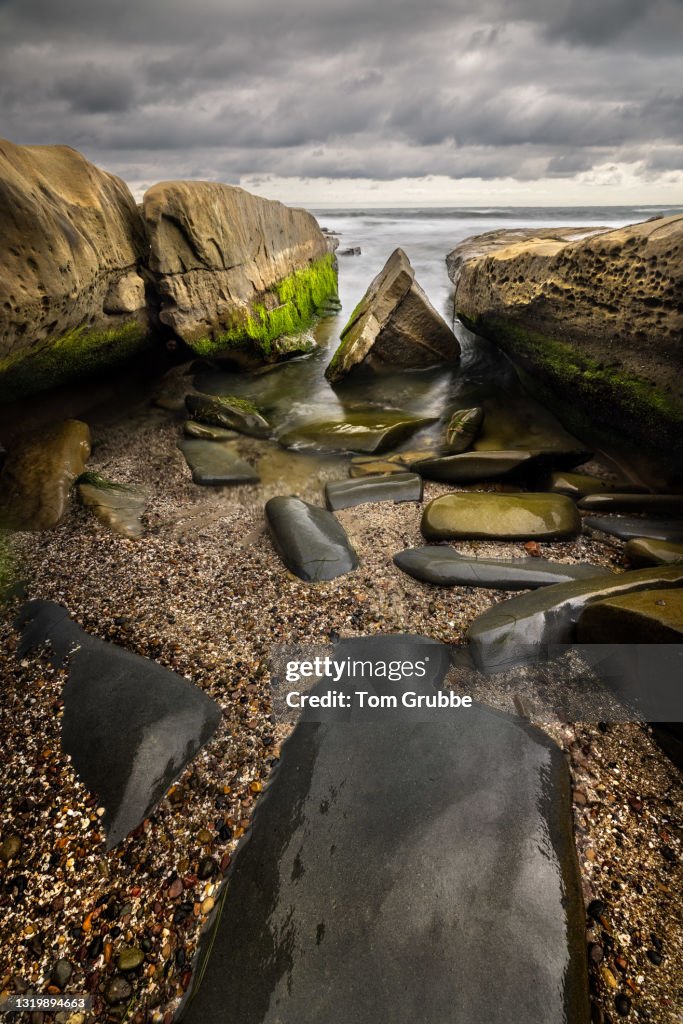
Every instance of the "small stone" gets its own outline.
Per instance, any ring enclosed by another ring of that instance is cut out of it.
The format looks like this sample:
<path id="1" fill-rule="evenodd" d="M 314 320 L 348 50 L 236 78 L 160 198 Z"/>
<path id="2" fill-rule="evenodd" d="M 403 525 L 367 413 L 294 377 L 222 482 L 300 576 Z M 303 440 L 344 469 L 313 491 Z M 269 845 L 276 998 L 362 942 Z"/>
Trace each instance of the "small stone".
<path id="1" fill-rule="evenodd" d="M 170 898 L 174 899 L 181 895 L 183 891 L 183 884 L 181 879 L 177 877 L 169 887 L 168 894 Z"/>
<path id="2" fill-rule="evenodd" d="M 661 954 L 655 950 L 649 948 L 646 953 L 646 954 L 651 963 L 656 966 L 660 966 L 663 960 L 663 958 Z"/>
<path id="3" fill-rule="evenodd" d="M 142 964 L 144 960 L 144 954 L 138 947 L 126 947 L 119 954 L 117 962 L 118 969 L 122 971 L 129 971 L 134 970 Z"/>
<path id="4" fill-rule="evenodd" d="M 205 845 L 211 842 L 212 838 L 213 838 L 212 833 L 205 829 L 201 829 L 197 836 L 197 840 L 200 844 Z"/>
<path id="5" fill-rule="evenodd" d="M 201 880 L 206 880 L 212 877 L 217 872 L 218 868 L 216 861 L 213 857 L 205 857 L 200 861 L 198 869 L 198 878 Z"/>
<path id="6" fill-rule="evenodd" d="M 610 969 L 603 965 L 600 972 L 603 980 L 609 989 L 618 989 L 618 983 L 616 979 Z"/>
<path id="7" fill-rule="evenodd" d="M 615 1008 L 619 1016 L 626 1017 L 629 1015 L 631 1008 L 631 1000 L 624 994 L 618 994 L 615 999 Z"/>
<path id="8" fill-rule="evenodd" d="M 590 902 L 587 908 L 588 916 L 597 921 L 606 913 L 607 907 L 605 903 L 602 900 L 596 899 Z"/>
<path id="9" fill-rule="evenodd" d="M 69 960 L 65 959 L 61 959 L 56 962 L 52 972 L 51 980 L 60 990 L 63 989 L 70 979 L 73 972 L 73 967 Z"/>
<path id="10" fill-rule="evenodd" d="M 604 957 L 604 953 L 603 949 L 601 945 L 597 943 L 593 943 L 589 948 L 589 958 L 593 963 L 597 964 L 601 962 Z"/>
<path id="11" fill-rule="evenodd" d="M 133 991 L 131 986 L 123 977 L 115 977 L 107 986 L 104 993 L 105 1000 L 110 1005 L 115 1005 L 127 1001 L 131 996 Z"/>
<path id="12" fill-rule="evenodd" d="M 96 935 L 87 947 L 87 958 L 93 960 L 100 956 L 103 950 L 103 939 L 101 935 Z"/>
<path id="13" fill-rule="evenodd" d="M 0 845 L 0 859 L 6 863 L 16 857 L 20 851 L 22 846 L 21 838 L 17 834 L 12 834 L 4 839 Z"/>
<path id="14" fill-rule="evenodd" d="M 661 848 L 661 853 L 665 860 L 670 863 L 675 864 L 677 860 L 676 853 L 672 848 L 666 845 Z"/>
<path id="15" fill-rule="evenodd" d="M 213 910 L 215 903 L 214 898 L 210 897 L 205 898 L 201 904 L 201 912 L 204 916 L 208 914 Z"/>

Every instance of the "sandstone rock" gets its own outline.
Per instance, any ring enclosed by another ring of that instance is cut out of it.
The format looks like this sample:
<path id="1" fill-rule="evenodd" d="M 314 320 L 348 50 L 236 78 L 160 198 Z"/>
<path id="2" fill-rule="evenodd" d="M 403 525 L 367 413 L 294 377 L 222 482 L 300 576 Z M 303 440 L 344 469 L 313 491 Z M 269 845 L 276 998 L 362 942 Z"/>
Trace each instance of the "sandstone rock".
<path id="1" fill-rule="evenodd" d="M 421 417 L 408 413 L 390 410 L 370 410 L 366 412 L 349 412 L 344 419 L 303 423 L 286 431 L 279 436 L 280 443 L 287 447 L 311 447 L 332 450 L 373 453 L 385 452 L 405 440 L 418 430 L 434 422 L 434 417 Z"/>
<path id="2" fill-rule="evenodd" d="M 90 453 L 90 432 L 87 424 L 77 420 L 68 420 L 57 426 L 50 428 L 43 434 L 34 436 L 21 443 L 8 454 L 0 478 L 0 522 L 4 527 L 16 530 L 43 530 L 53 528 L 64 514 L 70 489 L 76 478 L 83 472 Z"/>
<path id="3" fill-rule="evenodd" d="M 580 531 L 580 517 L 573 502 L 564 496 L 544 494 L 506 494 L 463 492 L 438 497 L 427 505 L 422 517 L 421 530 L 427 540 L 465 539 L 552 540 L 574 536 Z"/>
<path id="4" fill-rule="evenodd" d="M 253 196 L 239 188 L 212 182 L 179 181 L 156 184 L 143 197 L 143 214 L 151 247 L 149 266 L 162 302 L 158 318 L 199 354 L 225 354 L 244 347 L 258 350 L 263 359 L 270 359 L 273 342 L 282 336 L 300 336 L 329 296 L 336 296 L 336 267 L 325 238 L 313 216 L 305 211 L 288 208 L 280 203 Z M 286 355 L 297 351 L 296 344 L 289 343 Z M 303 338 L 304 351 L 310 351 L 310 340 Z"/>
<path id="5" fill-rule="evenodd" d="M 327 483 L 325 489 L 327 507 L 333 511 L 361 504 L 386 501 L 398 502 L 413 501 L 419 502 L 422 498 L 423 485 L 420 477 L 413 473 L 399 473 L 392 475 L 379 475 L 353 481 L 337 481 Z"/>
<path id="6" fill-rule="evenodd" d="M 675 564 L 683 562 L 683 544 L 644 538 L 636 538 L 627 541 L 623 552 L 629 564 L 635 568 L 664 564 Z"/>
<path id="7" fill-rule="evenodd" d="M 353 370 L 360 368 L 374 370 L 425 367 L 458 360 L 460 351 L 458 342 L 447 324 L 432 306 L 424 292 L 415 280 L 414 271 L 405 253 L 398 248 L 391 256 L 378 276 L 374 279 L 341 334 L 341 342 L 326 371 L 326 378 L 336 383 Z"/>
<path id="8" fill-rule="evenodd" d="M 480 406 L 468 409 L 461 409 L 451 415 L 446 432 L 446 442 L 449 452 L 453 454 L 464 452 L 471 446 L 477 435 L 484 420 L 484 410 Z"/>
<path id="9" fill-rule="evenodd" d="M 678 215 L 587 235 L 586 229 L 496 232 L 465 241 L 448 256 L 449 273 L 455 285 L 455 311 L 468 327 L 497 343 L 530 377 L 540 394 L 576 427 L 587 421 L 606 438 L 651 445 L 656 454 L 676 467 L 683 451 L 683 395 L 680 340 L 683 329 L 680 282 L 683 271 L 683 215 Z"/>
<path id="10" fill-rule="evenodd" d="M 287 568 L 301 579 L 312 582 L 333 579 L 356 568 L 358 564 L 358 559 L 342 526 L 331 512 L 308 503 L 294 496 L 277 496 L 267 502 L 265 508 L 266 521 L 275 547 Z"/>
<path id="11" fill-rule="evenodd" d="M 251 465 L 239 456 L 229 444 L 214 440 L 184 439 L 179 442 L 179 446 L 192 472 L 193 481 L 198 485 L 219 486 L 254 483 L 259 483 L 259 475 Z"/>
<path id="12" fill-rule="evenodd" d="M 432 545 L 421 548 L 409 548 L 395 555 L 393 561 L 402 570 L 415 578 L 435 585 L 485 587 L 507 590 L 532 589 L 573 580 L 613 575 L 608 569 L 583 563 L 569 564 L 554 562 L 538 557 L 504 559 L 475 558 L 461 555 L 448 546 Z"/>
<path id="13" fill-rule="evenodd" d="M 138 269 L 145 252 L 144 227 L 132 195 L 123 181 L 93 165 L 77 152 L 67 146 L 20 146 L 0 139 L 0 234 L 4 242 L 0 273 L 0 397 L 5 399 L 45 388 L 127 358 L 145 344 L 149 332 L 144 283 Z"/>
<path id="14" fill-rule="evenodd" d="M 590 604 L 582 613 L 577 623 L 577 638 L 580 644 L 683 644 L 683 589 L 652 589 L 613 597 Z"/>

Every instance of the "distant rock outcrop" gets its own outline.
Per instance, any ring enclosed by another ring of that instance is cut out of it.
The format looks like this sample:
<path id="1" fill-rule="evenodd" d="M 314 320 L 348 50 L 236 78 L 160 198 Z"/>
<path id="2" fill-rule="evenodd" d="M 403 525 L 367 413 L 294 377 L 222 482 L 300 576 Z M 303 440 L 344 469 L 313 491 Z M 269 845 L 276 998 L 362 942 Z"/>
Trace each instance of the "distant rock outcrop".
<path id="1" fill-rule="evenodd" d="M 510 355 L 547 402 L 562 402 L 571 426 L 579 431 L 583 415 L 608 438 L 648 445 L 675 464 L 683 451 L 683 215 L 655 219 L 616 230 L 563 228 L 528 231 L 497 231 L 465 240 L 447 258 L 449 273 L 455 287 L 455 312 L 469 328 L 495 342 Z"/>
<path id="2" fill-rule="evenodd" d="M 335 262 L 326 238 L 311 213 L 252 195 L 239 188 L 212 182 L 177 182 L 159 183 L 148 190 L 143 199 L 143 213 L 150 244 L 149 267 L 160 299 L 159 320 L 199 354 L 221 355 L 244 346 L 258 349 L 265 358 L 302 351 L 301 334 L 317 312 L 325 311 L 329 298 L 336 299 L 337 286 Z M 300 337 L 298 341 L 282 344 L 282 338 Z M 304 350 L 311 347 L 310 340 L 303 339 Z"/>
<path id="3" fill-rule="evenodd" d="M 149 334 L 144 282 L 138 268 L 145 249 L 144 230 L 133 196 L 123 181 L 93 165 L 75 150 L 65 146 L 20 146 L 0 139 L 0 234 L 4 242 L 0 271 L 0 398 L 5 399 L 44 388 L 132 354 Z"/>
<path id="4" fill-rule="evenodd" d="M 454 334 L 433 306 L 415 279 L 414 271 L 404 251 L 397 248 L 370 286 L 341 334 L 341 342 L 326 371 L 326 377 L 333 382 L 339 381 L 354 369 L 385 370 L 426 367 L 459 360 L 460 348 Z"/>

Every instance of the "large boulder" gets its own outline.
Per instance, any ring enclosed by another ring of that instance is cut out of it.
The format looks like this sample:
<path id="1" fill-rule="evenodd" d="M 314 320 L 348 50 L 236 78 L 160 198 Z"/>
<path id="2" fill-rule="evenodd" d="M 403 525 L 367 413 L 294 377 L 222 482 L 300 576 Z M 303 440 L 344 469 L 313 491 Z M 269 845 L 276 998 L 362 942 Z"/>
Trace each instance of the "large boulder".
<path id="1" fill-rule="evenodd" d="M 44 388 L 124 359 L 142 347 L 149 333 L 144 281 L 138 269 L 145 250 L 144 227 L 132 195 L 123 181 L 93 165 L 75 150 L 65 146 L 20 146 L 0 139 L 0 235 L 4 243 L 0 271 L 0 401 Z"/>
<path id="2" fill-rule="evenodd" d="M 326 238 L 311 213 L 251 195 L 240 188 L 213 182 L 178 181 L 155 184 L 143 197 L 143 214 L 150 244 L 149 265 L 160 298 L 159 320 L 199 354 L 225 355 L 242 348 L 257 349 L 265 359 L 311 347 L 310 341 L 280 344 L 278 338 L 300 336 L 319 310 L 324 310 L 337 290 L 336 266 Z"/>
<path id="3" fill-rule="evenodd" d="M 525 373 L 540 395 L 559 409 L 577 431 L 587 421 L 607 439 L 630 440 L 653 447 L 674 466 L 683 452 L 683 311 L 680 284 L 683 267 L 683 215 L 651 220 L 616 230 L 552 229 L 537 231 L 498 231 L 466 240 L 447 257 L 448 271 L 455 286 L 455 312 L 469 328 L 499 344 Z"/>
<path id="4" fill-rule="evenodd" d="M 414 271 L 405 253 L 399 248 L 394 251 L 382 270 L 372 282 L 341 334 L 341 342 L 326 371 L 326 377 L 332 382 L 338 382 L 354 369 L 373 370 L 428 367 L 444 362 L 457 362 L 460 353 L 459 344 L 452 331 L 433 306 L 415 279 Z"/>

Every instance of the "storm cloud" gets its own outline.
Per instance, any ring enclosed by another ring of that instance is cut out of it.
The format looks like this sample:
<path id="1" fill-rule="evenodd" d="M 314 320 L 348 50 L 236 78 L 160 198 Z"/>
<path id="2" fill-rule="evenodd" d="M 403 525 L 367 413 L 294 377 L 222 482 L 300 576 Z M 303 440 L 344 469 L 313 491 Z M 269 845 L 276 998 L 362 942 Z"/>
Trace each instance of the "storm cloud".
<path id="1" fill-rule="evenodd" d="M 683 0 L 484 0 L 477 7 L 463 0 L 350 0 L 342 4 L 321 0 L 183 0 L 0 0 L 0 104 L 3 134 L 19 143 L 67 143 L 139 186 L 164 178 L 203 177 L 232 182 L 276 178 L 388 180 L 422 178 L 534 181 L 556 177 L 571 180 L 609 166 L 625 167 L 644 182 L 683 182 L 683 89 L 680 66 L 683 20 Z"/>

